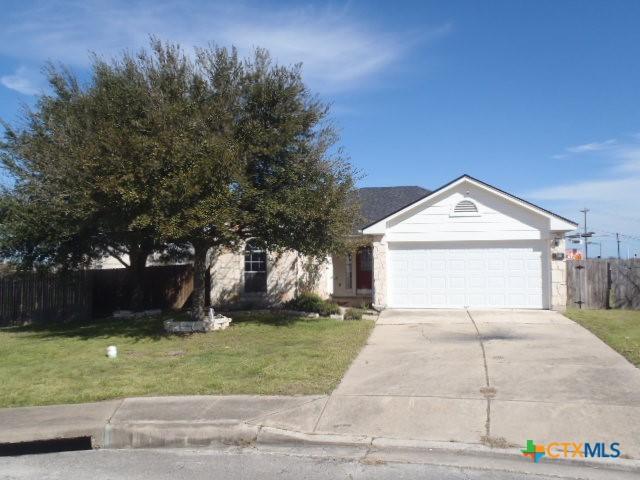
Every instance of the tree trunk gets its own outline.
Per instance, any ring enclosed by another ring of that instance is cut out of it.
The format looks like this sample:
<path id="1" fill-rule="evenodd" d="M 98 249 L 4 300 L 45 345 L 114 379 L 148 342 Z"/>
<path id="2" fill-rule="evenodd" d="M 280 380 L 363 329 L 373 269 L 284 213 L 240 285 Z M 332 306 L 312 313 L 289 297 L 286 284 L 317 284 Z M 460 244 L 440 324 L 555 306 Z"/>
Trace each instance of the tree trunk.
<path id="1" fill-rule="evenodd" d="M 209 248 L 208 243 L 194 243 L 194 261 L 193 265 L 194 283 L 192 298 L 192 306 L 191 315 L 193 320 L 198 321 L 203 320 L 206 316 L 205 306 L 206 302 L 206 287 L 205 283 L 208 264 L 207 263 L 207 255 Z"/>
<path id="2" fill-rule="evenodd" d="M 135 311 L 142 311 L 145 307 L 145 290 L 144 286 L 145 280 L 145 269 L 148 256 L 150 252 L 146 250 L 137 248 L 132 248 L 130 251 L 129 276 L 129 286 L 131 294 L 130 299 L 130 308 Z"/>

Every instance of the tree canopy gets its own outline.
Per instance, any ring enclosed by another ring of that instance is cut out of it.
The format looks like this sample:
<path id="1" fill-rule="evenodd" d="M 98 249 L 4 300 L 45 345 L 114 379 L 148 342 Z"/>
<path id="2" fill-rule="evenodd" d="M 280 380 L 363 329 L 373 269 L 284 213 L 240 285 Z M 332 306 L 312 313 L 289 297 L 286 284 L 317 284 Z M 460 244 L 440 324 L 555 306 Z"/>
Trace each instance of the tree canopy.
<path id="1" fill-rule="evenodd" d="M 149 49 L 108 61 L 94 55 L 89 82 L 81 83 L 69 69 L 49 65 L 46 70 L 51 92 L 40 97 L 19 129 L 5 124 L 5 140 L 0 146 L 1 163 L 15 182 L 0 195 L 0 253 L 19 262 L 23 268 L 44 267 L 81 268 L 106 255 L 117 256 L 130 270 L 134 286 L 139 284 L 148 256 L 154 252 L 188 252 L 194 256 L 195 278 L 194 315 L 203 315 L 207 252 L 212 248 L 235 247 L 252 237 L 272 249 L 294 249 L 317 258 L 342 248 L 356 215 L 349 200 L 353 189 L 353 170 L 337 147 L 338 135 L 328 119 L 329 107 L 312 95 L 303 82 L 300 66 L 287 67 L 274 64 L 265 50 L 257 49 L 250 58 L 240 59 L 236 50 L 213 46 L 187 54 L 179 47 L 153 39 Z"/>

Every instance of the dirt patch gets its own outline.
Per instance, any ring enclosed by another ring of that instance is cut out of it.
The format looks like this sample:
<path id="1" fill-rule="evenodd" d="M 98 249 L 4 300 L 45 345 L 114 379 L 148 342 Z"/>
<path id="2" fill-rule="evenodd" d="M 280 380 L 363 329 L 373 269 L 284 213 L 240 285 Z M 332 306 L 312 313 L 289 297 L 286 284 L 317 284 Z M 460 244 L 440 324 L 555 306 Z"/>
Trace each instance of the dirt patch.
<path id="1" fill-rule="evenodd" d="M 177 350 L 173 351 L 169 351 L 164 355 L 171 357 L 179 357 L 184 356 L 186 352 L 181 350 Z"/>
<path id="2" fill-rule="evenodd" d="M 497 392 L 497 390 L 493 387 L 488 386 L 490 387 L 483 387 L 479 390 L 481 394 L 487 398 L 494 398 Z"/>
<path id="3" fill-rule="evenodd" d="M 504 449 L 516 447 L 517 445 L 509 443 L 506 439 L 502 437 L 498 437 L 482 436 L 481 439 L 481 443 L 491 448 L 497 448 Z"/>

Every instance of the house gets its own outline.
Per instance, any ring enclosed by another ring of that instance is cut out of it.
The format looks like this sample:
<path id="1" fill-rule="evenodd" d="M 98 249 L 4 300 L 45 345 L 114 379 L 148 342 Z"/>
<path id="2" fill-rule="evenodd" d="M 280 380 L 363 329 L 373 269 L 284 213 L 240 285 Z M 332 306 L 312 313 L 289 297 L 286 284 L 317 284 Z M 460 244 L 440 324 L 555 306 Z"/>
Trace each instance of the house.
<path id="1" fill-rule="evenodd" d="M 431 192 L 419 187 L 388 187 L 359 189 L 358 199 L 364 221 L 354 236 L 358 244 L 350 254 L 333 256 L 310 271 L 308 261 L 294 251 L 278 254 L 265 251 L 249 242 L 241 252 L 223 252 L 213 260 L 211 271 L 211 303 L 223 305 L 234 303 L 279 303 L 293 297 L 302 284 L 312 282 L 317 293 L 346 304 L 371 303 L 377 308 L 502 308 L 563 309 L 566 303 L 566 284 L 564 235 L 578 227 L 576 223 L 472 177 L 464 175 Z"/>

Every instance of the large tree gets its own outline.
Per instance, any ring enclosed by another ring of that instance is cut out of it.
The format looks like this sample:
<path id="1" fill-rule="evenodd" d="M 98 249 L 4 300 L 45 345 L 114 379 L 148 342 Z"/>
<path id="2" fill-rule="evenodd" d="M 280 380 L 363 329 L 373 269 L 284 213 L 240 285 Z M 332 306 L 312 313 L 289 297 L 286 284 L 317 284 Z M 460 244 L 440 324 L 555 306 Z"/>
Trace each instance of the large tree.
<path id="1" fill-rule="evenodd" d="M 302 80 L 300 67 L 274 66 L 265 50 L 257 50 L 251 59 L 240 60 L 235 50 L 213 47 L 198 50 L 192 58 L 176 46 L 153 41 L 150 50 L 109 62 L 94 58 L 92 79 L 84 88 L 69 71 L 51 68 L 48 72 L 53 94 L 41 97 L 20 131 L 8 127 L 1 161 L 15 179 L 15 187 L 2 193 L 0 247 L 29 267 L 35 263 L 76 267 L 107 253 L 128 253 L 133 278 L 138 280 L 150 252 L 190 246 L 194 260 L 193 316 L 204 316 L 205 278 L 211 248 L 235 248 L 251 237 L 274 249 L 294 249 L 313 257 L 321 257 L 341 247 L 352 226 L 353 206 L 348 202 L 353 186 L 352 170 L 336 148 L 337 134 L 327 120 L 328 107 L 311 95 Z"/>

